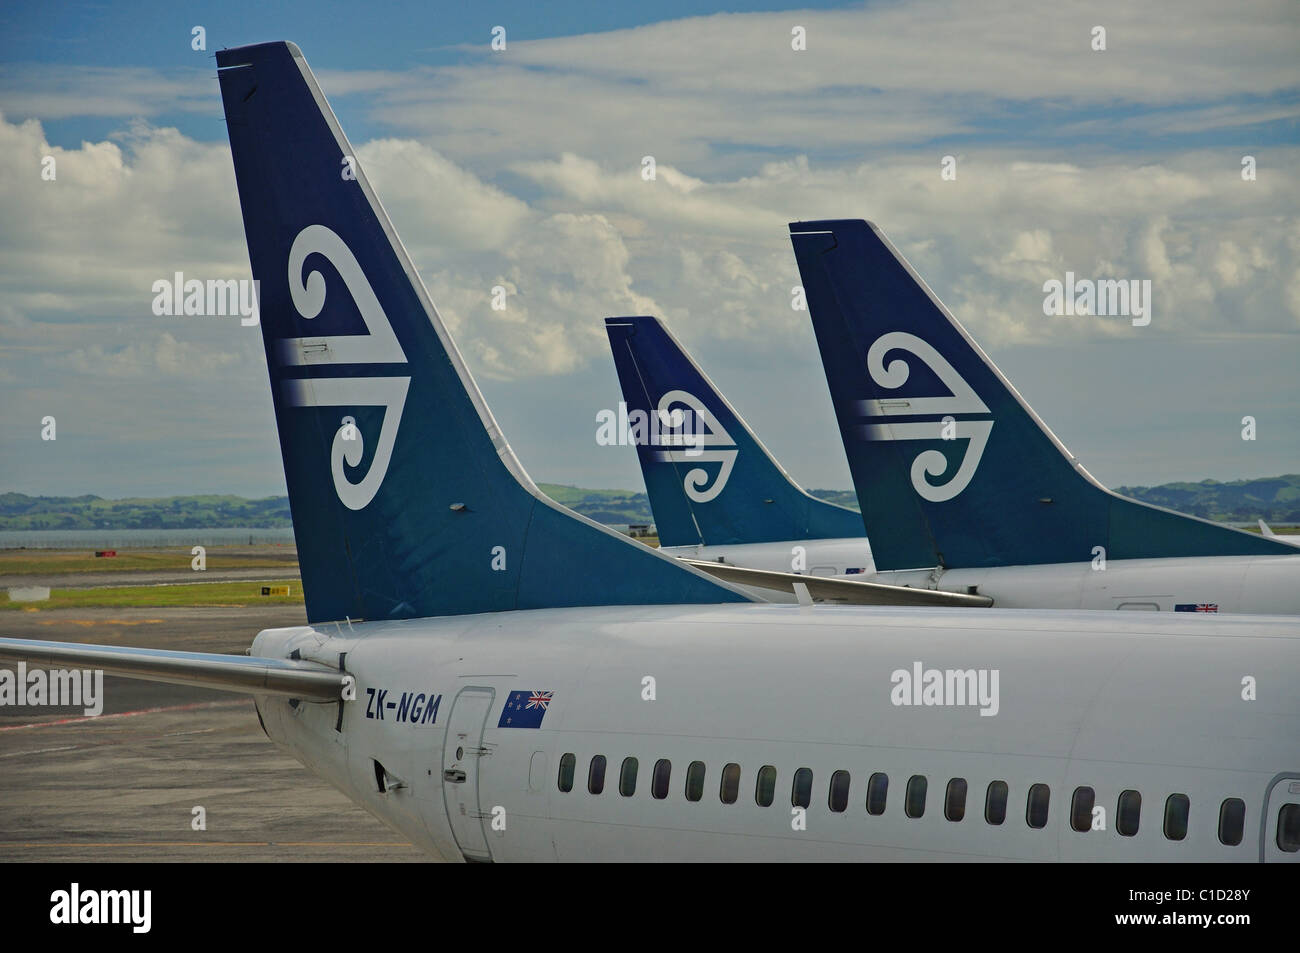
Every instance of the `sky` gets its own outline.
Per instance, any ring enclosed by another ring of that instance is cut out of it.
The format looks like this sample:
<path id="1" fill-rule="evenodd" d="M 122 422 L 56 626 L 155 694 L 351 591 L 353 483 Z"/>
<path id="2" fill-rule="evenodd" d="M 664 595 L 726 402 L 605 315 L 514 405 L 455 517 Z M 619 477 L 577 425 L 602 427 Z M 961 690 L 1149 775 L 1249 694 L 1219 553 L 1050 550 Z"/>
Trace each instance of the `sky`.
<path id="1" fill-rule="evenodd" d="M 1113 486 L 1300 472 L 1300 7 L 1292 2 L 903 2 L 788 6 L 779 2 L 614 4 L 232 3 L 50 3 L 5 6 L 0 24 L 0 492 L 118 497 L 222 492 L 257 497 L 285 492 L 259 333 L 233 317 L 155 316 L 152 284 L 177 272 L 202 279 L 250 277 L 213 56 L 222 47 L 286 38 L 300 45 L 516 454 L 536 481 L 641 490 L 634 450 L 596 444 L 596 414 L 621 399 L 602 324 L 608 315 L 653 314 L 662 318 L 797 481 L 812 487 L 851 487 L 807 313 L 790 307 L 798 276 L 785 225 L 798 219 L 867 218 L 879 225 L 1057 435 L 1099 480 Z M 1116 316 L 1045 316 L 1043 283 L 1081 277 L 1151 280 L 1152 321 L 1144 328 Z M 491 310 L 494 285 L 508 289 L 507 310 Z M 1245 415 L 1256 418 L 1256 440 L 1240 438 Z M 56 418 L 56 440 L 42 440 L 45 417 Z M 642 178 L 643 157 L 655 157 L 655 180 Z M 505 28 L 506 49 L 490 48 L 496 26 Z"/>

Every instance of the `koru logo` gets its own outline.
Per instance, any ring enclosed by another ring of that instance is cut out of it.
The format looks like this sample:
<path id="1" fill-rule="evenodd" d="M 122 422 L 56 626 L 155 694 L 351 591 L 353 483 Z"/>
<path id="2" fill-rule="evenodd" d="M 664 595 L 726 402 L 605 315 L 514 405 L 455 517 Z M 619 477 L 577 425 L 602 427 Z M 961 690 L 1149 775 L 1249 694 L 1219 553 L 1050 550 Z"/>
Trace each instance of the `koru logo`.
<path id="1" fill-rule="evenodd" d="M 684 474 L 683 488 L 688 498 L 697 503 L 706 503 L 716 498 L 724 488 L 732 471 L 738 452 L 734 442 L 712 413 L 693 395 L 680 389 L 663 394 L 656 410 L 658 424 L 653 433 L 653 442 L 659 446 L 685 449 L 657 450 L 653 456 L 657 461 L 681 464 L 718 463 L 720 468 L 710 487 L 710 474 L 702 467 L 694 466 Z"/>
<path id="2" fill-rule="evenodd" d="M 289 338 L 276 341 L 277 360 L 284 367 L 307 367 L 329 365 L 407 364 L 406 357 L 370 284 L 352 252 L 336 233 L 323 225 L 309 225 L 297 235 L 290 250 L 288 264 L 289 289 L 296 311 L 305 319 L 317 318 L 324 305 L 327 284 L 321 272 L 312 270 L 303 281 L 303 267 L 309 254 L 320 254 L 332 264 L 347 287 L 367 328 L 368 334 Z M 339 500 L 351 510 L 360 510 L 372 501 L 384 479 L 390 460 L 411 376 L 374 376 L 366 377 L 319 377 L 282 380 L 282 396 L 289 407 L 338 407 L 379 406 L 385 409 L 371 465 L 359 482 L 351 482 L 346 469 L 360 466 L 366 442 L 359 426 L 341 417 L 330 451 L 330 470 Z"/>
<path id="3" fill-rule="evenodd" d="M 908 379 L 910 368 L 906 360 L 897 357 L 885 365 L 884 356 L 891 351 L 907 351 L 928 366 L 951 392 L 953 396 L 869 400 L 858 402 L 855 410 L 870 422 L 861 428 L 861 439 L 881 441 L 940 439 L 943 418 L 963 414 L 989 414 L 987 407 L 945 358 L 920 337 L 904 332 L 889 332 L 878 338 L 870 347 L 867 357 L 867 370 L 874 383 L 884 389 L 899 389 Z M 991 418 L 974 420 L 956 420 L 952 423 L 954 440 L 968 440 L 965 453 L 956 472 L 947 482 L 935 485 L 928 477 L 941 477 L 950 468 L 946 453 L 934 449 L 924 450 L 913 460 L 910 471 L 912 486 L 922 498 L 931 502 L 944 502 L 957 496 L 971 481 L 984 451 L 994 422 Z M 927 419 L 893 422 L 902 417 Z"/>

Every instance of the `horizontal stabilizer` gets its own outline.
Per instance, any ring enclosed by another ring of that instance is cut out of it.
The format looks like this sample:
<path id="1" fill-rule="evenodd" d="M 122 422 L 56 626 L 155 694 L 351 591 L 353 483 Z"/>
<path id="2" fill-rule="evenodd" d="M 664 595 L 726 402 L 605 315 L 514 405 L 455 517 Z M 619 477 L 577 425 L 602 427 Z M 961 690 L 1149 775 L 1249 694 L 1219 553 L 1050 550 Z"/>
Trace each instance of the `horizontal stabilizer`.
<path id="1" fill-rule="evenodd" d="M 315 701 L 336 701 L 341 698 L 346 676 L 314 664 L 280 659 L 19 639 L 0 639 L 0 661 L 23 661 L 53 668 L 89 668 L 120 676 L 256 695 L 286 696 Z"/>
<path id="2" fill-rule="evenodd" d="M 720 579 L 737 584 L 798 594 L 795 585 L 805 586 L 813 600 L 856 605 L 990 607 L 994 601 L 988 597 L 852 580 L 841 577 L 828 577 L 754 569 L 700 560 L 684 560 L 691 565 Z"/>

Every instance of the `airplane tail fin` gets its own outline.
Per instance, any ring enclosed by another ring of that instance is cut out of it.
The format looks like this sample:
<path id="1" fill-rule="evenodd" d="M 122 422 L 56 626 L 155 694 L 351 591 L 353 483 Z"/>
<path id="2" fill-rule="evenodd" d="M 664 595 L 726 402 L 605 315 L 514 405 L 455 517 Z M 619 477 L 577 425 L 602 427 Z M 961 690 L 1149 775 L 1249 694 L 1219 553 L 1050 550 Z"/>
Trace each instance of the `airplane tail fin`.
<path id="1" fill-rule="evenodd" d="M 220 51 L 216 58 L 253 276 L 259 284 L 260 318 L 309 620 L 405 618 L 558 606 L 747 601 L 739 592 L 558 506 L 541 494 L 519 464 L 494 420 L 297 46 L 279 42 Z"/>
<path id="2" fill-rule="evenodd" d="M 627 410 L 627 429 L 635 444 L 662 546 L 731 544 L 863 536 L 863 526 L 860 514 L 813 497 L 797 486 L 669 331 L 656 317 L 608 317 L 606 327 Z"/>
<path id="3" fill-rule="evenodd" d="M 884 570 L 942 566 L 949 568 L 1092 561 L 1101 546 L 1109 559 L 1288 553 L 1279 542 L 1117 496 L 1097 482 L 1050 431 L 876 226 L 858 219 L 793 223 L 789 227 L 806 297 L 877 569 Z"/>

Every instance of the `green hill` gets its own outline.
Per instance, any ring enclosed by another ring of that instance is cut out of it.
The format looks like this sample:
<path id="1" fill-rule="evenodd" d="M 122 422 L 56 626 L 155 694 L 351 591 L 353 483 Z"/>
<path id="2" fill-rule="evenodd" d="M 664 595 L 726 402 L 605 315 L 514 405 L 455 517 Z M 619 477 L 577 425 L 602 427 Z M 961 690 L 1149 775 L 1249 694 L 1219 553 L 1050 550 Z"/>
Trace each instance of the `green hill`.
<path id="1" fill-rule="evenodd" d="M 234 496 L 190 496 L 150 499 L 132 498 L 113 500 L 92 496 L 68 497 L 33 497 L 18 493 L 2 493 L 0 497 L 0 529 L 9 530 L 82 529 L 145 529 L 249 527 L 278 528 L 291 526 L 287 497 L 274 497 L 258 500 L 249 500 Z"/>
<path id="2" fill-rule="evenodd" d="M 807 493 L 818 498 L 852 510 L 860 510 L 856 493 L 852 490 L 809 489 Z"/>
<path id="3" fill-rule="evenodd" d="M 1290 474 L 1277 477 L 1250 479 L 1227 482 L 1208 480 L 1197 482 L 1177 482 L 1151 487 L 1116 487 L 1116 493 L 1144 502 L 1207 519 L 1221 522 L 1244 523 L 1254 522 L 1260 519 L 1281 525 L 1300 523 L 1300 474 Z M 856 494 L 851 491 L 813 489 L 809 491 L 813 496 L 853 509 L 858 509 Z"/>
<path id="4" fill-rule="evenodd" d="M 291 526 L 287 497 L 250 500 L 228 495 L 187 496 L 153 499 L 105 499 L 95 496 L 63 497 L 36 497 L 14 492 L 0 494 L 0 530 L 225 528 L 230 527 L 282 528 Z M 1152 487 L 1119 487 L 1116 492 L 1146 502 L 1216 521 L 1246 523 L 1262 519 L 1279 525 L 1300 524 L 1300 473 L 1274 477 L 1226 482 L 1210 481 L 1173 483 Z M 645 493 L 622 490 L 591 489 L 555 484 L 538 484 L 543 491 L 558 502 L 594 520 L 608 524 L 645 524 L 654 522 Z M 856 495 L 850 490 L 816 490 L 809 491 L 816 497 L 857 510 Z"/>
<path id="5" fill-rule="evenodd" d="M 540 483 L 539 488 L 557 502 L 598 522 L 609 524 L 653 524 L 647 494 L 622 490 L 587 489 L 555 484 Z"/>
<path id="6" fill-rule="evenodd" d="M 1287 524 L 1300 523 L 1300 473 L 1276 477 L 1233 481 L 1225 483 L 1213 480 L 1171 483 L 1153 487 L 1119 487 L 1115 492 L 1149 503 L 1207 519 L 1223 522 L 1249 522 L 1263 519 L 1270 523 Z"/>
<path id="7" fill-rule="evenodd" d="M 0 494 L 0 530 L 187 529 L 204 529 L 234 527 L 285 528 L 292 526 L 287 498 L 282 496 L 250 501 L 236 496 L 187 496 L 151 499 L 132 498 L 112 500 L 90 495 L 75 497 L 43 497 L 11 492 Z M 541 490 L 559 502 L 603 524 L 644 524 L 653 522 L 646 494 L 620 490 L 587 489 L 553 484 L 540 484 Z"/>

